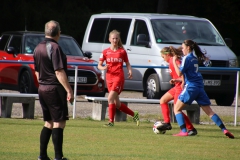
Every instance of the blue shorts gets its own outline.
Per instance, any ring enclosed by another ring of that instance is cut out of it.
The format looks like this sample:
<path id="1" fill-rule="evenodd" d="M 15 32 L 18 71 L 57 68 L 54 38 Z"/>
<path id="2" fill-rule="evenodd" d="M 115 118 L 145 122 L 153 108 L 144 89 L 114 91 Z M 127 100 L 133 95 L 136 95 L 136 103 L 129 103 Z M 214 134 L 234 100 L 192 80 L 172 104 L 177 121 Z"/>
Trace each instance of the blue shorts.
<path id="1" fill-rule="evenodd" d="M 203 87 L 198 87 L 186 84 L 184 89 L 179 96 L 178 99 L 185 104 L 191 105 L 190 104 L 195 100 L 198 104 L 198 105 L 202 106 L 206 106 L 211 105 L 211 103 Z"/>

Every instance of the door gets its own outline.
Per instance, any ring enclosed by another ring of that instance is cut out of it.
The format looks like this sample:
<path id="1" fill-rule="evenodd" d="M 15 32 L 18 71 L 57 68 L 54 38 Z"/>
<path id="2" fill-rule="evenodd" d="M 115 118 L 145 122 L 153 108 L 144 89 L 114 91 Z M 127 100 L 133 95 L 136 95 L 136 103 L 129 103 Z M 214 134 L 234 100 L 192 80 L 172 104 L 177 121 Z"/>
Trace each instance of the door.
<path id="1" fill-rule="evenodd" d="M 0 70 L 1 84 L 3 84 L 9 86 L 15 86 L 15 88 L 18 84 L 18 76 L 19 70 L 22 65 L 23 64 L 17 63 L 0 63 Z M 19 54 L 21 50 L 21 46 L 22 36 L 16 35 L 18 36 L 12 36 L 8 44 L 5 49 L 5 51 L 1 51 L 1 55 L 0 58 L 1 60 L 5 60 L 16 61 L 17 62 L 21 60 L 21 56 L 17 55 Z M 15 51 L 16 49 L 16 54 L 13 54 L 7 53 L 7 47 L 14 47 Z"/>

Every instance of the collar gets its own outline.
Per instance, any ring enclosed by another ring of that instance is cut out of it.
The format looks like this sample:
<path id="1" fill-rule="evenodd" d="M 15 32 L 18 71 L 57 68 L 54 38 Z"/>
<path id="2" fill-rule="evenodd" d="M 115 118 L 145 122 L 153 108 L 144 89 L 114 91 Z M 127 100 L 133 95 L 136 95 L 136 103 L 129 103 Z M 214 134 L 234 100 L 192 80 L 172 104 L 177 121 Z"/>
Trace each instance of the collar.
<path id="1" fill-rule="evenodd" d="M 58 44 L 58 42 L 53 39 L 49 38 L 45 38 L 45 41 L 49 41 L 54 42 Z"/>

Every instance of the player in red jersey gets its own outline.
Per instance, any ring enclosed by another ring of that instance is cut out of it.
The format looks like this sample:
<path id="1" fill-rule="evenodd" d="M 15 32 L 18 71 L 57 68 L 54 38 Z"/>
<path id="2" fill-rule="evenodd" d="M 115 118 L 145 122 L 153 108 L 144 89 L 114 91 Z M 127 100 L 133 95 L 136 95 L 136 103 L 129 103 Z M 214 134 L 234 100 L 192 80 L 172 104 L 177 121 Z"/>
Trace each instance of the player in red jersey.
<path id="1" fill-rule="evenodd" d="M 174 105 L 177 101 L 178 97 L 182 90 L 184 86 L 184 80 L 183 76 L 179 77 L 176 72 L 173 63 L 173 56 L 176 55 L 177 55 L 178 59 L 176 61 L 176 65 L 177 63 L 180 67 L 181 62 L 181 58 L 183 55 L 181 48 L 175 48 L 172 46 L 168 46 L 170 47 L 164 47 L 161 51 L 161 55 L 164 60 L 165 61 L 169 63 L 169 71 L 172 78 L 170 81 L 171 84 L 175 86 L 172 88 L 161 97 L 160 101 L 160 105 L 161 107 L 164 120 L 164 124 L 157 128 L 160 130 L 171 130 L 172 128 L 170 121 L 170 117 L 169 114 L 170 112 L 168 106 L 168 102 L 172 100 L 174 100 Z M 197 131 L 193 126 L 188 117 L 182 112 L 183 115 L 185 120 L 186 126 L 188 130 L 188 135 L 197 135 Z"/>
<path id="2" fill-rule="evenodd" d="M 120 102 L 119 95 L 122 92 L 124 84 L 124 78 L 123 63 L 125 62 L 128 72 L 128 78 L 132 79 L 132 71 L 131 66 L 129 62 L 127 54 L 123 47 L 120 37 L 120 32 L 116 31 L 118 30 L 114 30 L 110 32 L 109 36 L 109 40 L 111 44 L 111 46 L 103 51 L 101 55 L 99 60 L 98 67 L 101 70 L 106 70 L 106 80 L 109 93 L 108 97 L 108 101 L 109 107 L 108 106 L 109 116 L 109 123 L 104 125 L 105 126 L 110 127 L 114 126 L 114 119 L 116 108 L 125 113 L 133 117 L 133 118 L 137 123 L 138 126 L 139 124 L 139 117 L 138 112 L 134 112 L 123 103 Z M 106 61 L 106 65 L 104 67 L 103 64 L 104 61 Z"/>

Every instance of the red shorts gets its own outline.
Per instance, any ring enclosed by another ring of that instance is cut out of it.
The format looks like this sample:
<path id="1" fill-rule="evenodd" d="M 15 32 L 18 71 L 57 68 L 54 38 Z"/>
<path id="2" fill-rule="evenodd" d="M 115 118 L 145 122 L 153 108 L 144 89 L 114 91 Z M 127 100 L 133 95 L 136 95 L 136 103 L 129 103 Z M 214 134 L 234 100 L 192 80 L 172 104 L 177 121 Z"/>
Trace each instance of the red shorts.
<path id="1" fill-rule="evenodd" d="M 114 77 L 111 77 L 107 78 L 107 87 L 109 92 L 112 91 L 114 91 L 118 93 L 119 95 L 122 91 L 124 86 L 124 78 Z"/>
<path id="2" fill-rule="evenodd" d="M 172 88 L 167 92 L 170 94 L 174 97 L 174 103 L 175 105 L 177 101 L 179 96 L 182 91 L 182 90 L 181 86 L 176 86 Z"/>

